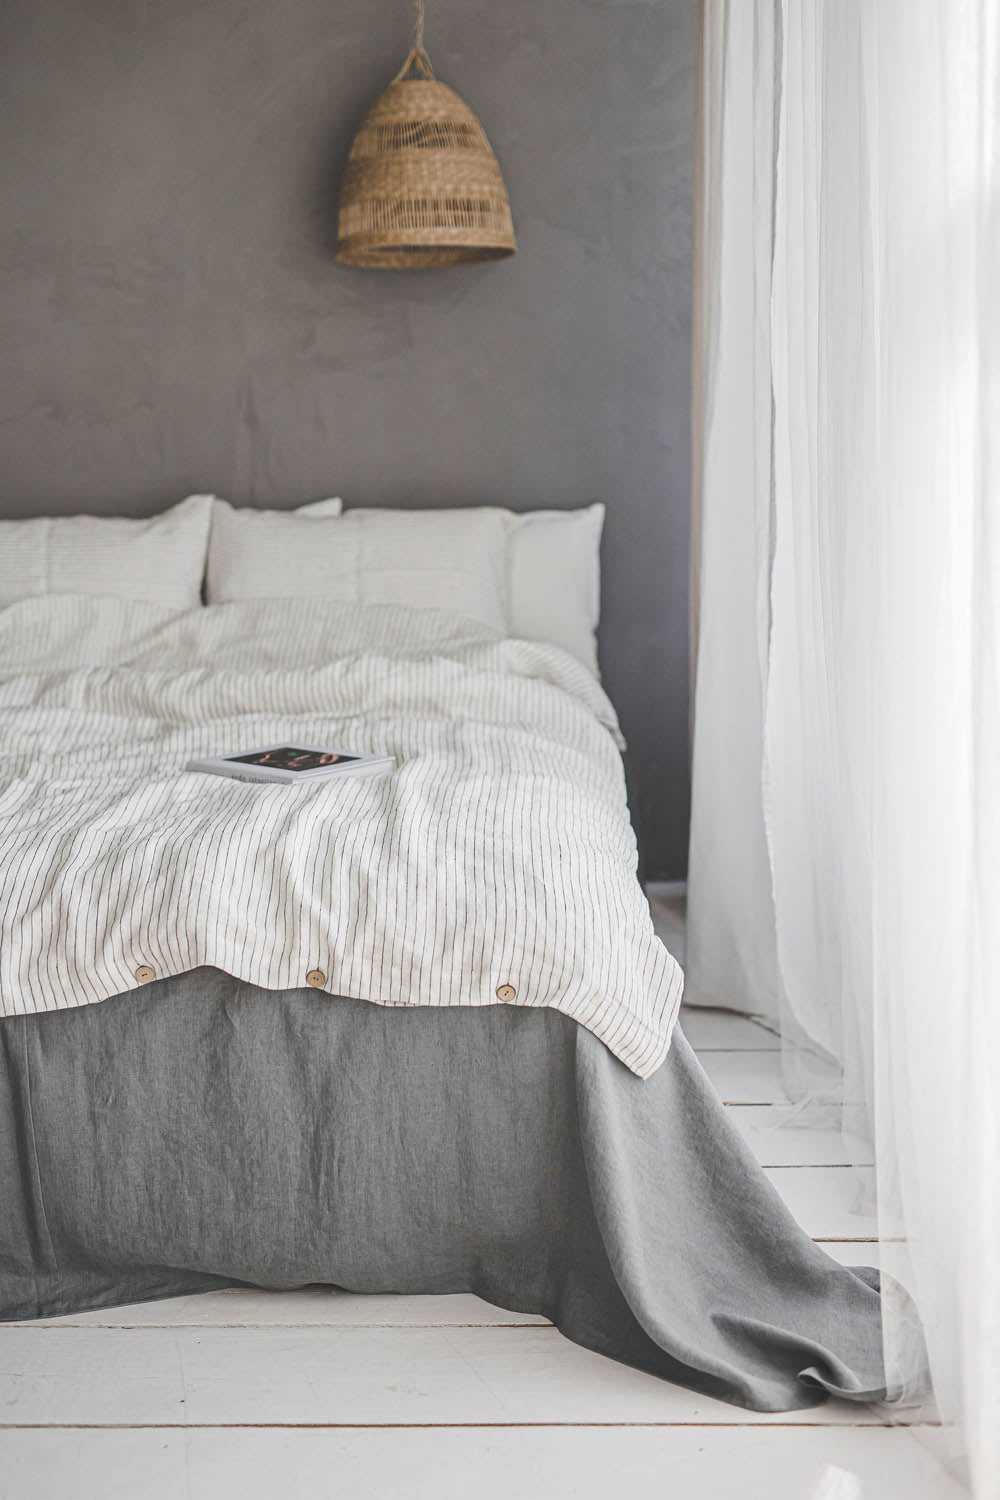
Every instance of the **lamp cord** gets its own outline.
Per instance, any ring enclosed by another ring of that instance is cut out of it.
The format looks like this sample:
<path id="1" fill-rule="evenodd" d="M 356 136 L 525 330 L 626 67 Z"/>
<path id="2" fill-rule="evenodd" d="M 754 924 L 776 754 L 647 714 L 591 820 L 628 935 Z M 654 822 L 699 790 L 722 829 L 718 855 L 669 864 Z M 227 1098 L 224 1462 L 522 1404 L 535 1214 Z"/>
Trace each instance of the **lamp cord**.
<path id="1" fill-rule="evenodd" d="M 424 48 L 424 0 L 414 0 L 415 19 L 414 40 L 413 45 L 402 67 L 393 82 L 400 82 L 410 78 L 411 71 L 414 67 L 419 68 L 425 80 L 434 80 L 434 75 L 432 66 Z"/>

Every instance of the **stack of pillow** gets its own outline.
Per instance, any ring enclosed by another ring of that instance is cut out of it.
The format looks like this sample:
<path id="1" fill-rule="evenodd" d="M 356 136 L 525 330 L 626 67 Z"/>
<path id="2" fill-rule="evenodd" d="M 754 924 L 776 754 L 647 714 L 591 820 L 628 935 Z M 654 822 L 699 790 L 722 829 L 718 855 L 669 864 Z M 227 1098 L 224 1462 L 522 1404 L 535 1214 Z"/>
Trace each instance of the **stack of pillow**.
<path id="1" fill-rule="evenodd" d="M 264 597 L 325 598 L 345 602 L 448 608 L 506 635 L 556 644 L 597 672 L 596 639 L 600 603 L 599 552 L 605 508 L 599 503 L 580 510 L 518 513 L 495 507 L 418 511 L 355 509 L 343 513 L 340 499 L 321 500 L 289 512 L 237 508 L 213 496 L 195 495 L 150 520 L 77 516 L 0 522 L 0 607 L 27 597 L 59 593 L 98 594 L 154 602 L 179 611 L 199 607 L 203 589 L 208 605 Z"/>

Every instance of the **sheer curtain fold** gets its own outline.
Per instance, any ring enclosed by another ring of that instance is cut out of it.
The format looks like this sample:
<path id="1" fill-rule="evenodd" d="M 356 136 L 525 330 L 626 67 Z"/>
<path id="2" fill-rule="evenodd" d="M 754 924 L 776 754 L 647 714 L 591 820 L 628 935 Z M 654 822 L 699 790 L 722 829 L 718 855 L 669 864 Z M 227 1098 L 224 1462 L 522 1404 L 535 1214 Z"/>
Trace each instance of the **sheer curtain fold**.
<path id="1" fill-rule="evenodd" d="M 940 1410 L 965 1441 L 976 1496 L 1000 1496 L 1000 651 L 998 195 L 998 0 L 704 0 L 698 201 L 695 448 L 698 606 L 689 910 L 689 998 L 757 1012 L 781 1021 L 787 1082 L 793 1097 L 840 1111 L 847 1130 L 875 1134 L 883 1256 L 916 1294 Z M 913 1396 L 923 1372 L 907 1302 L 888 1293 L 885 1308 L 887 1359 L 899 1400 Z"/>
<path id="2" fill-rule="evenodd" d="M 760 790 L 764 686 L 770 618 L 768 572 L 771 544 L 771 409 L 769 383 L 770 256 L 773 198 L 775 16 L 771 7 L 705 0 L 701 52 L 699 155 L 696 172 L 696 225 L 693 462 L 695 551 L 693 581 L 696 701 L 692 733 L 694 791 L 688 890 L 686 998 L 693 1003 L 750 1008 L 776 1021 L 779 1004 L 771 882 Z M 738 495 L 742 504 L 719 504 L 718 497 Z"/>

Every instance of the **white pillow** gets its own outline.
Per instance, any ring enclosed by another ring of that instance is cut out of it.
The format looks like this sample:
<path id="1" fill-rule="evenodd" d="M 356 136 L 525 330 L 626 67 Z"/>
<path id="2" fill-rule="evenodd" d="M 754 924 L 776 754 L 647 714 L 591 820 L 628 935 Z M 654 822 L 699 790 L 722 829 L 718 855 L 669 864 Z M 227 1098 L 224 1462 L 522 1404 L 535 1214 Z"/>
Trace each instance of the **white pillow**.
<path id="1" fill-rule="evenodd" d="M 206 598 L 208 603 L 224 602 L 231 599 L 288 595 L 289 590 L 274 586 L 275 580 L 308 566 L 314 554 L 317 533 L 311 530 L 318 520 L 340 517 L 343 502 L 338 498 L 315 501 L 290 511 L 235 507 L 225 500 L 214 497 L 206 576 Z"/>
<path id="2" fill-rule="evenodd" d="M 447 608 L 506 634 L 506 528 L 502 512 L 483 508 L 455 511 L 352 510 L 339 519 L 321 515 L 281 514 L 281 537 L 248 521 L 255 513 L 222 505 L 216 507 L 209 551 L 207 593 L 209 604 L 255 597 L 321 597 L 348 602 Z"/>
<path id="3" fill-rule="evenodd" d="M 159 515 L 146 520 L 80 515 L 0 521 L 0 606 L 29 597 L 60 594 L 106 595 L 124 599 L 157 603 L 180 612 L 200 605 L 212 505 L 211 496 L 193 495 Z"/>
<path id="4" fill-rule="evenodd" d="M 247 538 L 252 537 L 259 542 L 264 542 L 270 535 L 279 541 L 286 522 L 294 518 L 310 517 L 314 518 L 339 517 L 342 513 L 343 503 L 340 498 L 322 499 L 304 504 L 289 510 L 260 509 L 255 507 L 237 507 L 216 495 L 213 499 L 213 531 L 217 523 L 231 532 L 237 527 Z"/>
<path id="5" fill-rule="evenodd" d="M 596 634 L 600 616 L 600 545 L 605 512 L 603 503 L 569 511 L 543 510 L 525 513 L 503 512 L 507 519 L 507 614 L 509 635 L 554 644 L 568 651 L 597 674 Z"/>
<path id="6" fill-rule="evenodd" d="M 496 507 L 463 508 L 447 511 L 397 512 L 416 546 L 429 523 L 453 528 L 456 532 L 470 523 L 467 518 L 495 516 L 502 520 L 505 533 L 505 635 L 559 645 L 598 675 L 596 636 L 600 615 L 600 546 L 606 507 L 600 503 L 576 510 L 542 510 L 520 513 Z M 359 509 L 348 511 L 346 518 L 379 515 L 380 511 Z"/>

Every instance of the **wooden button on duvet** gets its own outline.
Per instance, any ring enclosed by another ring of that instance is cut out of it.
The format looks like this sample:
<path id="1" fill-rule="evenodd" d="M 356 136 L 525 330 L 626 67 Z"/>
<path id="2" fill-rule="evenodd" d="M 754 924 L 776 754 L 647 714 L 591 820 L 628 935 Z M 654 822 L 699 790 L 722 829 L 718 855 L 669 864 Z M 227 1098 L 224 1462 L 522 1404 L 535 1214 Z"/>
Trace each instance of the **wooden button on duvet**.
<path id="1" fill-rule="evenodd" d="M 306 979 L 307 984 L 313 987 L 323 987 L 326 982 L 326 977 L 324 971 L 316 969 L 307 972 Z"/>
<path id="2" fill-rule="evenodd" d="M 139 965 L 134 972 L 134 977 L 141 985 L 155 980 L 156 976 L 154 969 L 147 965 Z"/>
<path id="3" fill-rule="evenodd" d="M 497 988 L 496 993 L 498 999 L 503 1003 L 509 1003 L 516 999 L 517 992 L 515 987 L 509 984 L 503 984 Z"/>

